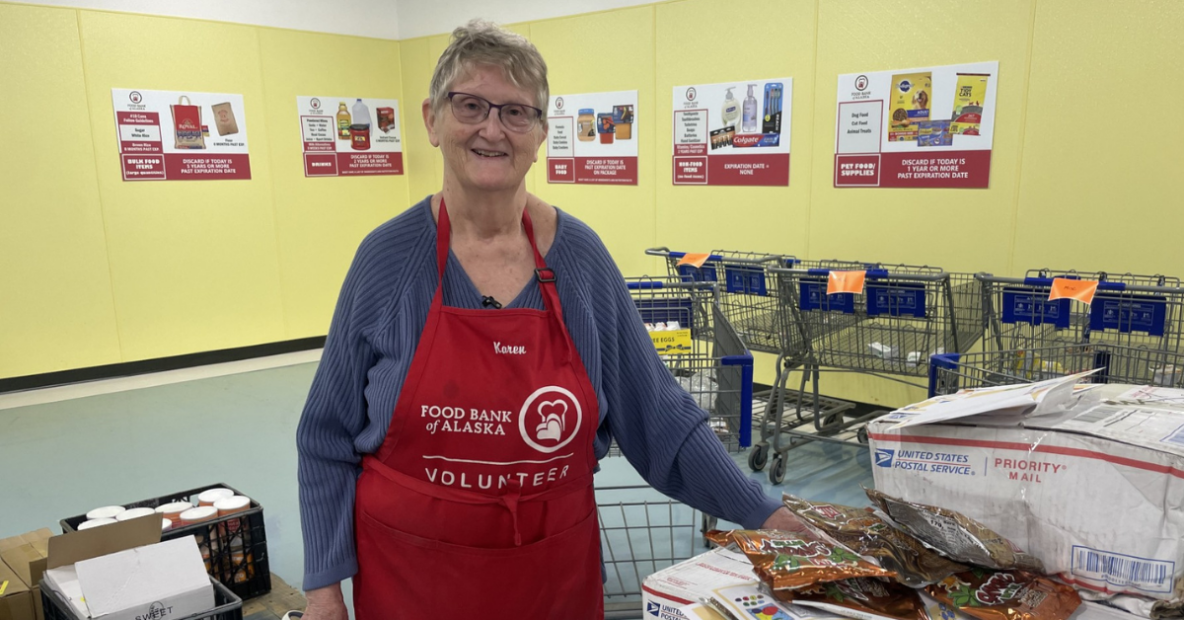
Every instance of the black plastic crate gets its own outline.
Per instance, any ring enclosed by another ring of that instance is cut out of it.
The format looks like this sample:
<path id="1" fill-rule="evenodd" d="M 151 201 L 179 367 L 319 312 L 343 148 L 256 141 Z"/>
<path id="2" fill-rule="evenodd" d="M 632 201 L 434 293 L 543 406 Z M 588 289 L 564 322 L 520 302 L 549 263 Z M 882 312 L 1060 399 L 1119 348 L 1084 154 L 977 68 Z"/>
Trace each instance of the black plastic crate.
<path id="1" fill-rule="evenodd" d="M 248 599 L 271 592 L 271 582 L 264 521 L 263 507 L 252 498 L 249 510 L 197 524 L 172 528 L 162 533 L 162 541 L 194 535 L 207 561 L 208 573 L 242 599 Z M 239 493 L 235 488 L 221 483 L 123 505 L 128 508 L 146 507 L 154 509 L 163 505 L 176 502 L 188 502 L 196 504 L 196 496 L 209 489 L 226 488 Z M 60 524 L 64 533 L 74 532 L 86 518 L 86 514 L 62 519 Z M 241 549 L 231 543 L 240 536 L 242 541 Z"/>
<path id="2" fill-rule="evenodd" d="M 175 619 L 176 620 L 242 620 L 242 600 L 227 588 L 215 579 L 210 578 L 214 589 L 215 607 L 208 611 Z M 75 613 L 70 604 L 59 593 L 52 591 L 43 580 L 40 588 L 45 620 L 83 620 Z"/>

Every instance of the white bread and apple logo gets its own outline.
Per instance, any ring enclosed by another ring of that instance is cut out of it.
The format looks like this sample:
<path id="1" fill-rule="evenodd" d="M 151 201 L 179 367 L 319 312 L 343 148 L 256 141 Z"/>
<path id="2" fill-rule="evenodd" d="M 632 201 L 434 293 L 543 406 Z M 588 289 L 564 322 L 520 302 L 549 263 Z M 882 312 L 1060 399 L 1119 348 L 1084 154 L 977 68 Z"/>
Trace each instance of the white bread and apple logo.
<path id="1" fill-rule="evenodd" d="M 537 389 L 525 402 L 518 417 L 520 434 L 527 445 L 538 451 L 545 453 L 552 453 L 564 447 L 574 439 L 582 423 L 582 410 L 576 397 L 567 389 L 557 386 L 547 386 Z"/>

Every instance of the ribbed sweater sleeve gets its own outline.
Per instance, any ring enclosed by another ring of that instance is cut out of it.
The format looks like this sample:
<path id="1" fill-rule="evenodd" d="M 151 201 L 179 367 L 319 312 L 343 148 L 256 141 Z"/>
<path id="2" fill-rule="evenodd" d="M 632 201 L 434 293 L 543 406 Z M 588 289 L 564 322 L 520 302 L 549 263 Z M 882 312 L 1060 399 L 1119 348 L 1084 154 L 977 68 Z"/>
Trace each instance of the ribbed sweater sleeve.
<path id="1" fill-rule="evenodd" d="M 591 264 L 590 273 L 600 276 L 592 289 L 599 300 L 595 303 L 602 375 L 600 384 L 606 406 L 604 428 L 616 439 L 628 461 L 656 490 L 705 512 L 752 529 L 760 526 L 780 504 L 766 495 L 760 485 L 744 476 L 708 425 L 708 414 L 681 388 L 657 354 L 622 277 L 603 244 L 591 229 L 577 223 L 578 234 L 571 234 L 586 245 L 581 253 Z"/>

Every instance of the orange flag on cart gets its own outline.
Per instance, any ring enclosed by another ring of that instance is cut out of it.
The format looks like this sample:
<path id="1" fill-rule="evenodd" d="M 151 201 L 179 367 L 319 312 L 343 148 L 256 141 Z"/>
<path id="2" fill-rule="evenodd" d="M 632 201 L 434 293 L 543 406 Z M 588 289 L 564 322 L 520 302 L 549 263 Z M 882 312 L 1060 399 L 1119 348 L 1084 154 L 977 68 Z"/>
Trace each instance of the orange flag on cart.
<path id="1" fill-rule="evenodd" d="M 1049 301 L 1065 298 L 1077 300 L 1087 305 L 1091 304 L 1099 285 L 1098 281 L 1081 280 L 1065 278 L 1054 278 L 1049 297 Z"/>
<path id="2" fill-rule="evenodd" d="M 866 275 L 866 271 L 832 271 L 829 272 L 827 291 L 828 295 L 839 293 L 847 293 L 862 294 L 863 292 Z"/>
<path id="3" fill-rule="evenodd" d="M 686 253 L 678 263 L 678 266 L 687 265 L 691 265 L 697 269 L 702 267 L 711 255 L 707 253 Z"/>

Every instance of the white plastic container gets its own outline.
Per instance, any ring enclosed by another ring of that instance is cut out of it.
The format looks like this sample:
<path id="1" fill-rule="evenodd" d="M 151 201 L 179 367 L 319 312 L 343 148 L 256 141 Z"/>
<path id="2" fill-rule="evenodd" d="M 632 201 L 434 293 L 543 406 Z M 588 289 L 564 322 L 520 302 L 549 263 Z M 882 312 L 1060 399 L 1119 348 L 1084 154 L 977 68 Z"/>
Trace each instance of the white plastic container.
<path id="1" fill-rule="evenodd" d="M 209 521 L 215 519 L 218 515 L 217 509 L 212 506 L 200 506 L 181 513 L 180 517 L 183 525 L 189 525 Z"/>
<path id="2" fill-rule="evenodd" d="M 78 531 L 85 530 L 100 526 L 112 524 L 118 522 L 113 518 L 99 518 L 86 521 L 82 523 L 78 526 Z"/>
<path id="3" fill-rule="evenodd" d="M 125 511 L 116 516 L 116 521 L 124 521 L 155 514 L 154 508 L 134 508 Z"/>
<path id="4" fill-rule="evenodd" d="M 355 125 L 364 125 L 369 126 L 371 123 L 370 113 L 368 108 L 363 102 L 360 97 L 352 107 L 352 123 Z"/>
<path id="5" fill-rule="evenodd" d="M 164 518 L 167 518 L 175 522 L 179 522 L 181 513 L 194 507 L 190 502 L 175 502 L 174 503 L 166 504 L 156 508 L 156 512 Z"/>
<path id="6" fill-rule="evenodd" d="M 115 506 L 113 505 L 96 508 L 86 513 L 87 520 L 92 520 L 108 518 L 114 518 L 118 515 L 126 511 L 126 509 L 122 506 Z"/>
<path id="7" fill-rule="evenodd" d="M 250 508 L 251 500 L 245 496 L 234 496 L 220 499 L 215 502 L 214 506 L 217 510 L 220 518 L 232 514 L 245 511 Z"/>
<path id="8" fill-rule="evenodd" d="M 200 506 L 213 506 L 216 501 L 223 498 L 235 496 L 235 492 L 229 489 L 221 488 L 209 489 L 199 494 L 198 499 Z"/>

